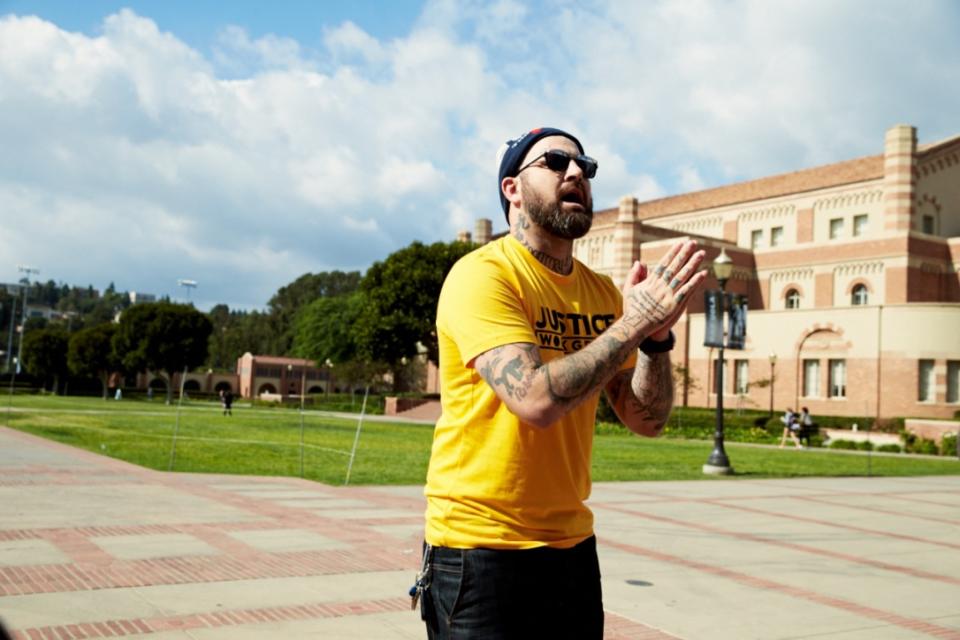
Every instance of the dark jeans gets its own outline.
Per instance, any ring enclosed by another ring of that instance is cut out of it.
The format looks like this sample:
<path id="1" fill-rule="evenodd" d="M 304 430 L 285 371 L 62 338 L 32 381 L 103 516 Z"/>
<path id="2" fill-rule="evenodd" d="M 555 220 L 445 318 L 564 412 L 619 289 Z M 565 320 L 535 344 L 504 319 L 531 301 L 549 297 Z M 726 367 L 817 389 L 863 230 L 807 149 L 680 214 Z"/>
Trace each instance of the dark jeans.
<path id="1" fill-rule="evenodd" d="M 528 550 L 456 549 L 436 547 L 432 552 L 430 584 L 421 601 L 421 613 L 431 640 L 454 640 L 479 638 L 494 640 L 552 638 L 586 640 L 603 637 L 603 612 L 600 576 L 595 537 L 591 537 L 571 549 L 540 548 Z"/>

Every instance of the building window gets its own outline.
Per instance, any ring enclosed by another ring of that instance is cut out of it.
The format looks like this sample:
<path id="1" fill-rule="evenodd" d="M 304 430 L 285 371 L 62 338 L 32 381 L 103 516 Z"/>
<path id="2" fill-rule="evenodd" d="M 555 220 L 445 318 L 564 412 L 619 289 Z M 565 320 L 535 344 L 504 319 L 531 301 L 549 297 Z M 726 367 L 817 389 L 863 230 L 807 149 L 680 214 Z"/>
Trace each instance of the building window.
<path id="1" fill-rule="evenodd" d="M 846 372 L 845 360 L 841 359 L 829 360 L 829 396 L 832 398 L 845 398 Z"/>
<path id="2" fill-rule="evenodd" d="M 931 215 L 924 215 L 922 218 L 922 229 L 923 233 L 931 235 L 935 233 L 934 224 L 934 217 Z"/>
<path id="3" fill-rule="evenodd" d="M 843 218 L 836 218 L 829 221 L 829 238 L 834 239 L 838 238 L 842 235 L 843 229 Z"/>
<path id="4" fill-rule="evenodd" d="M 714 380 L 713 381 L 713 390 L 715 394 L 718 393 L 721 375 L 720 360 L 714 360 L 713 363 Z M 726 376 L 724 376 L 724 392 L 725 394 L 726 380 Z"/>
<path id="5" fill-rule="evenodd" d="M 783 240 L 783 232 L 784 230 L 782 226 L 778 227 L 774 227 L 771 229 L 770 242 L 770 247 L 776 247 L 781 245 Z"/>
<path id="6" fill-rule="evenodd" d="M 947 361 L 947 380 L 946 401 L 950 403 L 960 403 L 960 361 Z"/>
<path id="7" fill-rule="evenodd" d="M 803 362 L 803 370 L 804 374 L 803 381 L 803 395 L 806 397 L 820 397 L 820 391 L 819 385 L 820 379 L 819 360 L 811 359 L 805 359 Z"/>
<path id="8" fill-rule="evenodd" d="M 794 289 L 790 289 L 786 295 L 785 301 L 785 305 L 787 309 L 796 309 L 800 307 L 800 295 L 798 290 Z"/>
<path id="9" fill-rule="evenodd" d="M 748 360 L 739 359 L 735 361 L 735 376 L 734 385 L 736 394 L 748 394 L 749 380 Z"/>
<path id="10" fill-rule="evenodd" d="M 931 402 L 935 400 L 934 385 L 934 360 L 920 360 L 918 370 L 918 401 L 923 402 Z"/>
<path id="11" fill-rule="evenodd" d="M 868 302 L 868 291 L 866 285 L 862 284 L 858 284 L 852 289 L 851 298 L 851 304 L 854 306 L 866 305 Z"/>
<path id="12" fill-rule="evenodd" d="M 857 237 L 865 235 L 866 233 L 868 222 L 868 214 L 854 215 L 853 222 L 853 236 Z"/>
<path id="13" fill-rule="evenodd" d="M 763 230 L 755 230 L 751 232 L 751 249 L 757 249 L 762 248 L 763 242 Z"/>

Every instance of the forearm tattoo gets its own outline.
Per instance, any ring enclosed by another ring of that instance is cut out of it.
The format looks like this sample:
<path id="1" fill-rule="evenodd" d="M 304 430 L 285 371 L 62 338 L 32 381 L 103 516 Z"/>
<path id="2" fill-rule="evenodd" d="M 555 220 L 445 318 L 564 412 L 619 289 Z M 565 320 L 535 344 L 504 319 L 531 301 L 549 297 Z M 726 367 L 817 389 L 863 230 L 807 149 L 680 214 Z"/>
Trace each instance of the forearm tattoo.
<path id="1" fill-rule="evenodd" d="M 652 422 L 655 433 L 659 433 L 666 424 L 673 405 L 674 395 L 673 383 L 669 353 L 657 354 L 649 356 L 641 352 L 638 356 L 630 387 L 632 392 L 627 395 L 633 396 L 638 406 L 643 408 L 645 421 Z"/>
<path id="2" fill-rule="evenodd" d="M 543 365 L 538 347 L 534 344 L 520 343 L 494 348 L 479 357 L 477 371 L 492 389 L 505 399 L 522 401 L 530 394 L 534 386 L 540 381 L 551 402 L 564 410 L 571 409 L 597 391 L 609 380 L 630 354 L 634 346 L 615 335 L 617 332 L 613 326 L 584 349 Z"/>
<path id="3" fill-rule="evenodd" d="M 631 345 L 614 335 L 608 330 L 582 350 L 550 363 L 545 369 L 548 393 L 553 401 L 564 405 L 575 404 L 599 390 L 612 376 L 629 355 L 632 349 Z"/>

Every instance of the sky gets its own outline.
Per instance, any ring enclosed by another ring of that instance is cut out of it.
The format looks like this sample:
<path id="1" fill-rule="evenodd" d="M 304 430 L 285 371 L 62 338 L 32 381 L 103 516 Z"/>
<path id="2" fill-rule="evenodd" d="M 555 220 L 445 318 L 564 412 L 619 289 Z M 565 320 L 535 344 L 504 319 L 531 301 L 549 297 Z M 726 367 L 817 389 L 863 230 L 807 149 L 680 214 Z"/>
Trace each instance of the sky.
<path id="1" fill-rule="evenodd" d="M 498 202 L 496 152 L 503 142 L 537 126 L 557 126 L 576 134 L 601 167 L 594 181 L 595 209 L 613 208 L 624 194 L 646 200 L 883 152 L 883 131 L 897 123 L 915 125 L 922 144 L 960 134 L 960 4 L 952 0 L 707 0 L 292 2 L 0 0 L 0 282 L 17 282 L 19 264 L 40 270 L 32 279 L 171 296 L 205 310 L 219 303 L 242 309 L 262 309 L 276 290 L 307 272 L 363 270 L 413 241 L 450 241 L 482 216 L 494 220 L 494 232 L 507 228 Z M 180 280 L 196 281 L 194 290 L 177 285 Z"/>

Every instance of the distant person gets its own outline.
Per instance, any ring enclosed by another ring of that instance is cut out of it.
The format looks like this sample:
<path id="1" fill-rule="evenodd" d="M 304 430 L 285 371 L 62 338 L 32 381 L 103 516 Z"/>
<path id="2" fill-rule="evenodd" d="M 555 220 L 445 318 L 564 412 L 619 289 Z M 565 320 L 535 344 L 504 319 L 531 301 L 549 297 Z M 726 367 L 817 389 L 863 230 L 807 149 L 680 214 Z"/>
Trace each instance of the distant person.
<path id="1" fill-rule="evenodd" d="M 122 399 L 122 391 L 120 387 L 117 387 L 117 388 L 114 395 L 114 400 L 118 401 Z"/>
<path id="2" fill-rule="evenodd" d="M 234 397 L 232 390 L 228 389 L 222 393 L 223 415 L 227 415 L 232 416 L 232 404 Z"/>
<path id="3" fill-rule="evenodd" d="M 784 415 L 781 420 L 784 424 L 783 431 L 779 447 L 783 448 L 788 437 L 790 437 L 798 448 L 803 448 L 799 436 L 800 425 L 799 420 L 799 416 L 794 412 L 792 408 L 788 407 Z"/>
<path id="4" fill-rule="evenodd" d="M 815 425 L 807 407 L 802 407 L 801 413 L 798 419 L 799 424 L 798 437 L 800 441 L 806 440 L 807 446 L 809 446 L 810 438 L 815 429 Z"/>
<path id="5" fill-rule="evenodd" d="M 152 401 L 153 397 L 153 389 L 152 387 L 148 387 L 147 392 L 147 399 L 151 401 Z"/>

